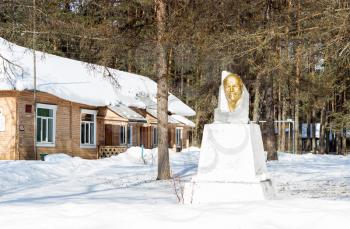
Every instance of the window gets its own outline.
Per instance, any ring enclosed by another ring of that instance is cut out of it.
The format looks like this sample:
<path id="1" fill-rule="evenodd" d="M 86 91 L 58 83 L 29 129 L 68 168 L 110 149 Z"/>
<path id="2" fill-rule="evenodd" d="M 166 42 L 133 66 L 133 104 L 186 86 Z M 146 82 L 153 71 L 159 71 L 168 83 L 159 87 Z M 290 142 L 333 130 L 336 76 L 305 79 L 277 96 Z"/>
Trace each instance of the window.
<path id="1" fill-rule="evenodd" d="M 5 131 L 5 116 L 3 112 L 3 110 L 4 109 L 0 108 L 0 130 L 1 132 Z"/>
<path id="2" fill-rule="evenodd" d="M 175 135 L 176 141 L 176 146 L 182 146 L 182 129 L 178 128 L 176 128 L 175 133 L 176 137 Z"/>
<path id="3" fill-rule="evenodd" d="M 121 145 L 125 145 L 127 141 L 126 130 L 126 126 L 120 126 L 120 143 Z"/>
<path id="4" fill-rule="evenodd" d="M 55 146 L 55 139 L 56 119 L 56 113 L 57 107 L 56 105 L 38 104 L 37 103 L 36 112 L 36 138 L 37 146 Z"/>
<path id="5" fill-rule="evenodd" d="M 153 146 L 157 146 L 158 142 L 158 136 L 157 127 L 153 127 Z"/>
<path id="6" fill-rule="evenodd" d="M 84 147 L 90 147 L 94 148 L 96 145 L 96 117 L 97 111 L 92 110 L 88 110 L 82 109 L 81 112 L 81 146 Z"/>
<path id="7" fill-rule="evenodd" d="M 28 113 L 32 113 L 32 105 L 28 104 L 26 104 L 25 107 L 25 112 Z"/>
<path id="8" fill-rule="evenodd" d="M 132 146 L 132 131 L 133 129 L 131 125 L 128 125 L 127 130 L 127 142 L 128 146 Z"/>

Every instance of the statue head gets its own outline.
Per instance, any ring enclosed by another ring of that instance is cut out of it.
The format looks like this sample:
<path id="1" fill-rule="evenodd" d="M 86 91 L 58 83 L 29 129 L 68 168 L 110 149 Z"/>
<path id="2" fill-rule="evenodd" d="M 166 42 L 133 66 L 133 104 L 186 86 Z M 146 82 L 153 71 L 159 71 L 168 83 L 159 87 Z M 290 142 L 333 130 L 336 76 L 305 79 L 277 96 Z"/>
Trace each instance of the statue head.
<path id="1" fill-rule="evenodd" d="M 242 95 L 243 91 L 243 83 L 241 79 L 238 75 L 234 74 L 229 74 L 223 81 L 223 85 L 226 98 L 227 99 L 230 112 L 232 112 L 235 110 L 238 105 L 238 101 L 239 101 Z"/>

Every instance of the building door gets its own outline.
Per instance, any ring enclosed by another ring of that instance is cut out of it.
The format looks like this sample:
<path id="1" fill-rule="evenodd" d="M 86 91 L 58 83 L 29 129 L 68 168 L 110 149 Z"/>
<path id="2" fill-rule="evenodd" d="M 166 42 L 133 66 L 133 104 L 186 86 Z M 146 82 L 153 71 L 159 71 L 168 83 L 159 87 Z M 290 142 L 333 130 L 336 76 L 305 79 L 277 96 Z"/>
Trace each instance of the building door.
<path id="1" fill-rule="evenodd" d="M 150 127 L 141 127 L 140 130 L 140 146 L 142 146 L 142 145 L 146 148 L 150 148 L 151 146 L 151 131 Z"/>
<path id="2" fill-rule="evenodd" d="M 139 131 L 140 130 L 139 134 L 140 138 L 139 136 L 140 140 L 140 146 L 144 145 L 143 144 L 143 134 L 144 130 L 143 132 L 143 127 L 140 127 Z"/>
<path id="3" fill-rule="evenodd" d="M 111 146 L 112 144 L 112 125 L 110 124 L 106 124 L 105 127 L 105 145 L 107 146 Z"/>

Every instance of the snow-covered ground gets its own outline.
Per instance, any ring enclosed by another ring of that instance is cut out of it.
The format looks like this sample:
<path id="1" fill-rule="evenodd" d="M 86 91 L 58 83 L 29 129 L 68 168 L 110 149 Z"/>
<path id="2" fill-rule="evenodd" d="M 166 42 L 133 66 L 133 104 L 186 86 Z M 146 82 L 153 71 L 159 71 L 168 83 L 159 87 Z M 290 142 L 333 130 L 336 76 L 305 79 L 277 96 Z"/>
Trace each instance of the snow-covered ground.
<path id="1" fill-rule="evenodd" d="M 175 179 L 168 181 L 156 181 L 156 150 L 146 150 L 142 160 L 140 148 L 131 148 L 128 152 L 112 158 L 97 160 L 85 160 L 64 155 L 47 156 L 46 161 L 0 161 L 0 227 L 5 229 L 10 228 L 145 228 L 176 228 L 224 226 L 226 228 L 335 228 L 350 228 L 350 157 L 334 156 L 280 154 L 280 161 L 268 163 L 268 169 L 274 181 L 278 195 L 277 200 L 191 206 L 180 204 L 182 185 L 196 173 L 199 154 L 198 149 L 192 148 L 186 152 L 170 154 L 173 175 Z"/>
<path id="2" fill-rule="evenodd" d="M 346 200 L 350 202 L 350 156 L 322 155 L 305 154 L 303 155 L 283 154 L 279 154 L 279 161 L 268 163 L 268 168 L 274 182 L 280 198 L 313 198 L 333 200 Z"/>

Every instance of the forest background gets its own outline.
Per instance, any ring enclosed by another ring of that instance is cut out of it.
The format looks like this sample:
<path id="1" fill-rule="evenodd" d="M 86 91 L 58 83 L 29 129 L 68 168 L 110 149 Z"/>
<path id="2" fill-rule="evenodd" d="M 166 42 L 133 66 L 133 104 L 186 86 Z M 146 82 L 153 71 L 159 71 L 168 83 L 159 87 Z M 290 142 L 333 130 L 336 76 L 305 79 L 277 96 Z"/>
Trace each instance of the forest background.
<path id="1" fill-rule="evenodd" d="M 251 120 L 260 122 L 263 132 L 265 147 L 271 159 L 276 158 L 276 151 L 284 151 L 347 154 L 349 150 L 350 104 L 350 0 L 172 0 L 162 1 L 166 3 L 166 14 L 163 40 L 166 64 L 166 74 L 170 92 L 179 97 L 196 111 L 194 136 L 195 144 L 199 145 L 204 124 L 212 122 L 214 109 L 217 105 L 217 96 L 221 71 L 226 70 L 240 74 L 251 95 Z M 33 36 L 36 40 L 36 49 L 57 55 L 144 75 L 157 81 L 157 43 L 159 35 L 156 0 L 36 0 L 33 6 L 33 0 L 0 0 L 0 36 L 12 42 L 29 47 L 33 46 Z"/>

